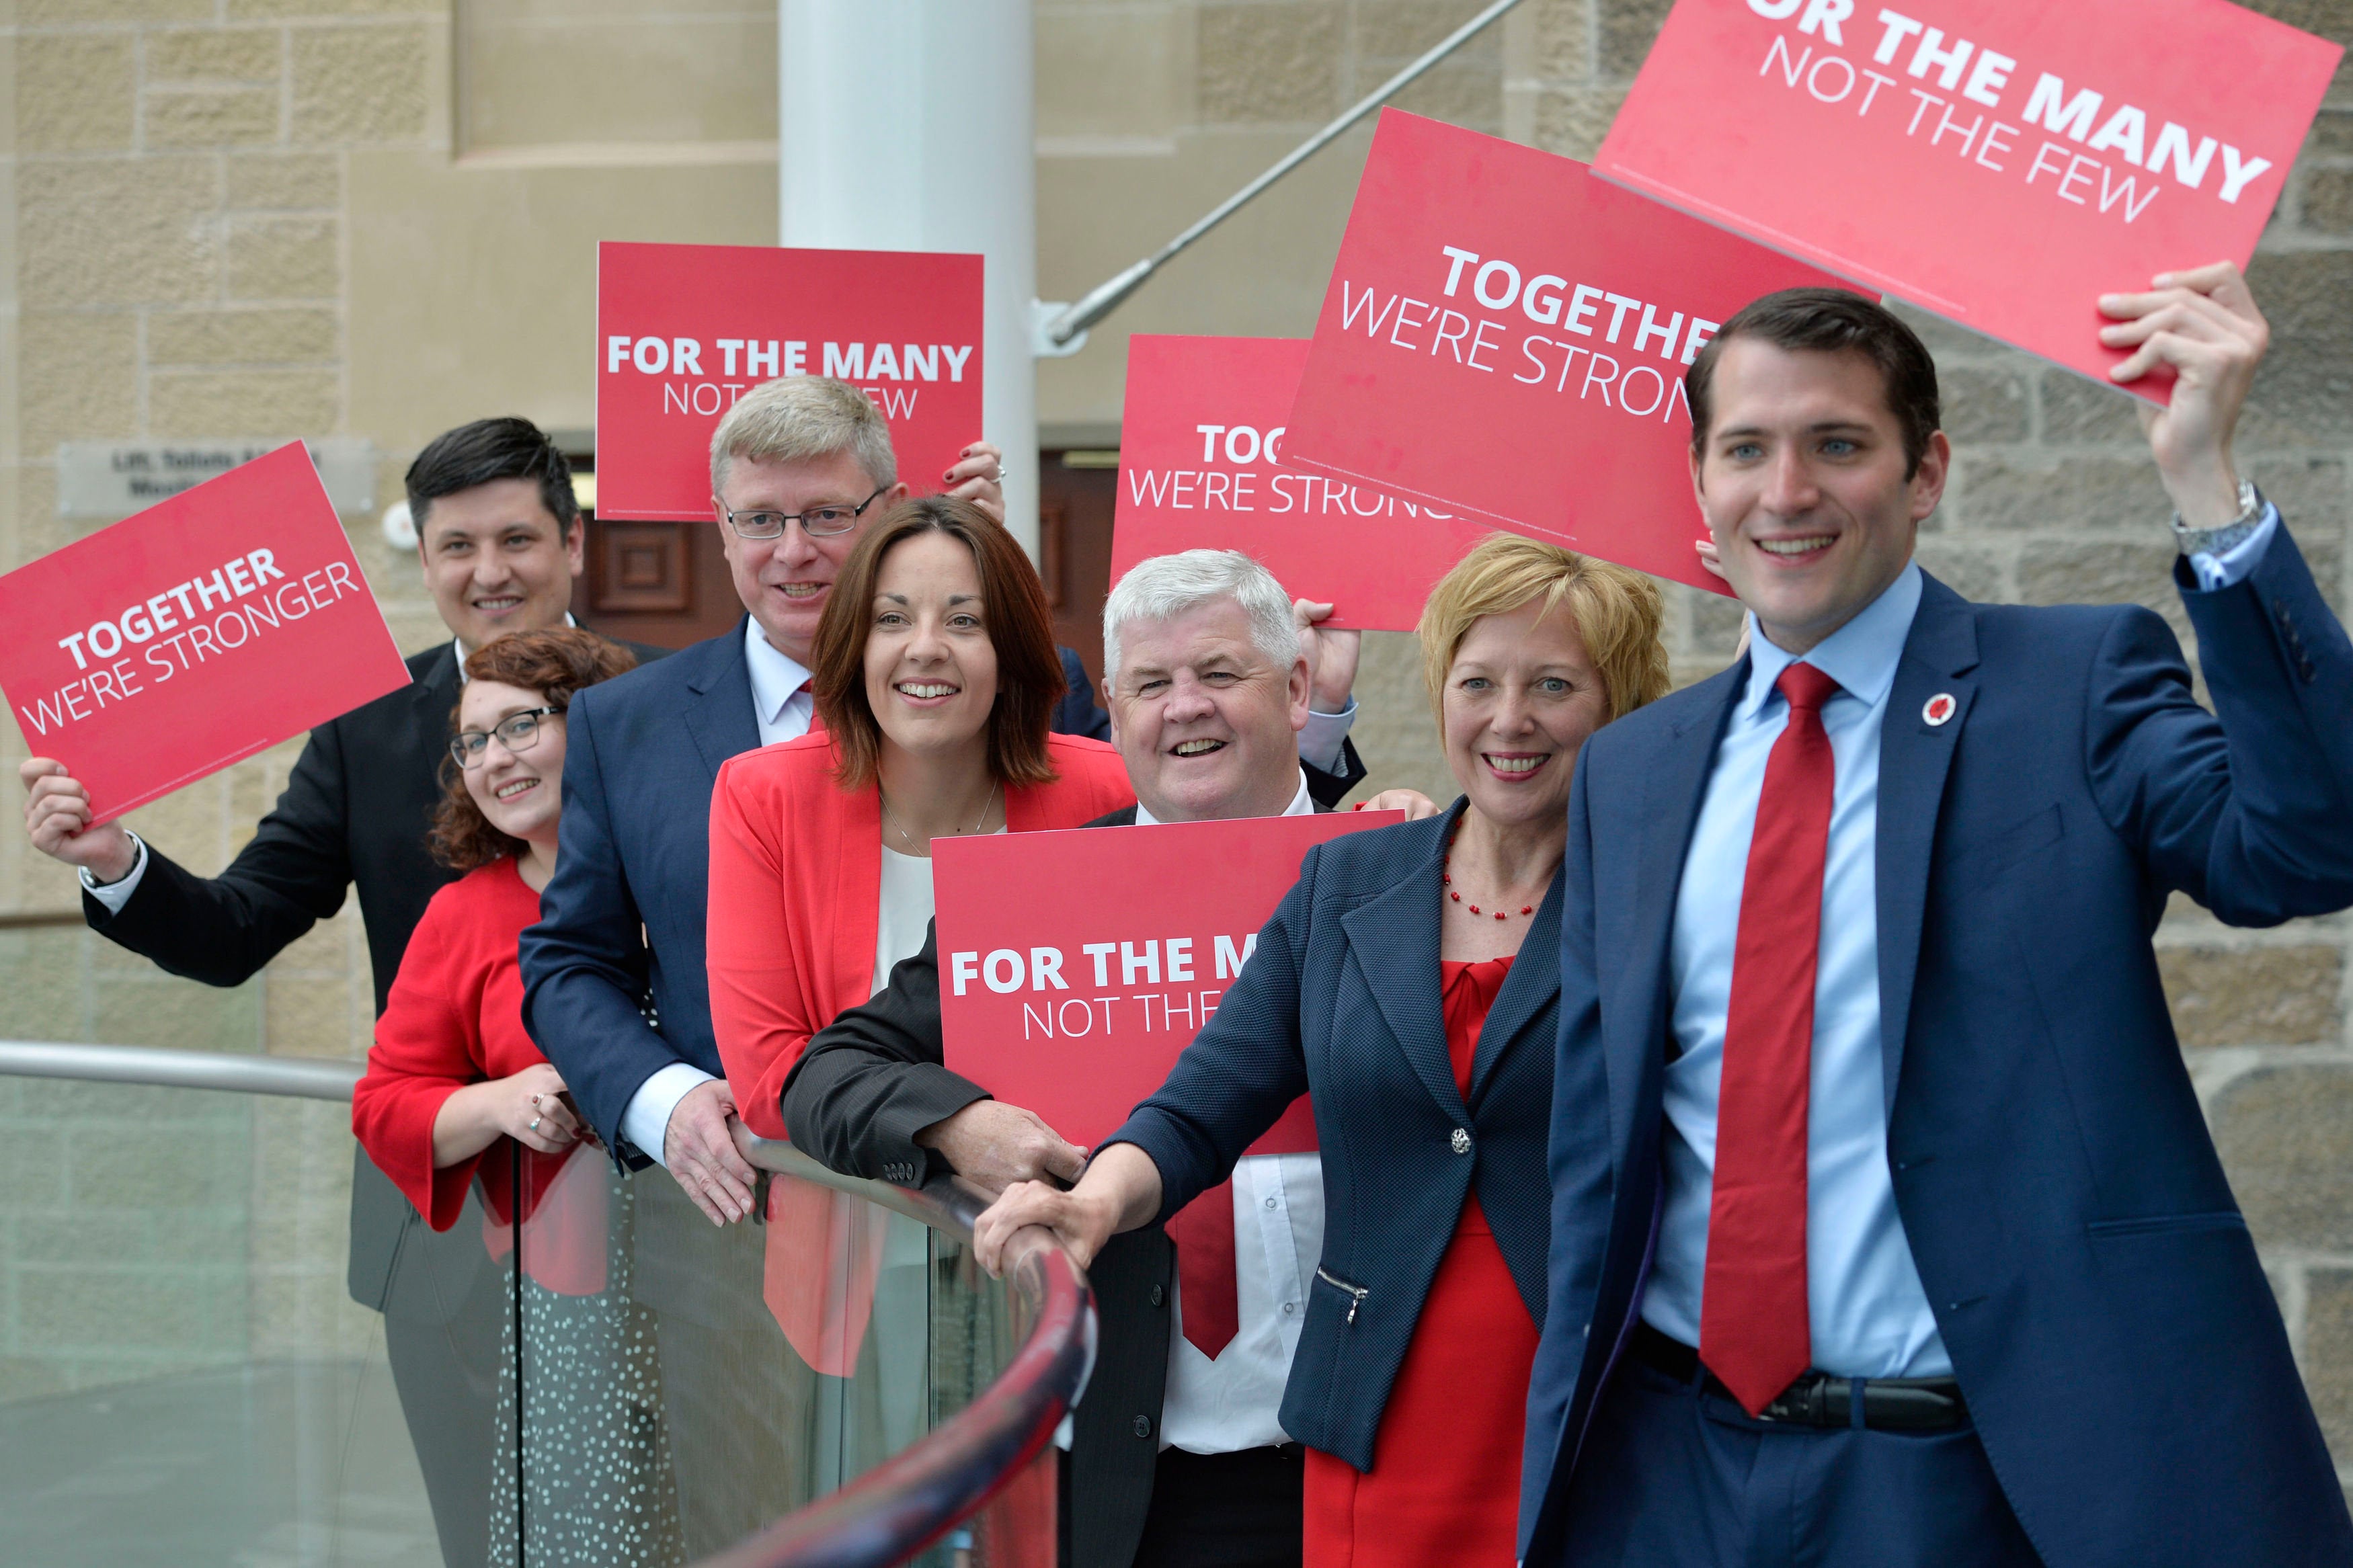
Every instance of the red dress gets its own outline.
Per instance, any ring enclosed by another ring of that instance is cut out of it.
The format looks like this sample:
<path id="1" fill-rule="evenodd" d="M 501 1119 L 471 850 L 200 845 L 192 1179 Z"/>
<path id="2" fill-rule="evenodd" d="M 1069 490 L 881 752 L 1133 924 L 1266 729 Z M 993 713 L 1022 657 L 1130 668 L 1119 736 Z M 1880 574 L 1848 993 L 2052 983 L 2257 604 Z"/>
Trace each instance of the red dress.
<path id="1" fill-rule="evenodd" d="M 540 897 L 522 881 L 514 858 L 504 857 L 438 890 L 407 945 L 353 1101 L 353 1133 L 373 1160 L 438 1230 L 448 1230 L 460 1215 L 469 1184 L 480 1170 L 492 1221 L 501 1226 L 511 1221 L 512 1161 L 521 1146 L 502 1135 L 474 1157 L 436 1170 L 433 1163 L 433 1123 L 448 1096 L 466 1085 L 507 1077 L 545 1060 L 523 1026 L 517 944 L 522 930 L 539 920 Z M 543 1213 L 540 1202 L 583 1144 L 554 1157 L 533 1152 L 525 1167 L 524 1216 L 536 1222 L 555 1217 Z M 543 1247 L 542 1258 L 554 1269 L 554 1252 Z M 579 1218 L 601 1231 L 601 1216 Z M 601 1278 L 601 1237 L 594 1252 Z"/>
<path id="2" fill-rule="evenodd" d="M 1525 1402 L 1538 1332 L 1473 1194 L 1468 1195 L 1384 1410 L 1371 1471 L 1360 1473 L 1344 1460 L 1311 1447 L 1304 1456 L 1303 1568 L 1430 1568 L 1433 1564 L 1510 1567 L 1514 1562 Z M 1506 957 L 1475 963 L 1441 963 L 1443 1017 L 1458 1088 L 1467 1093 L 1479 1033 L 1513 962 Z"/>

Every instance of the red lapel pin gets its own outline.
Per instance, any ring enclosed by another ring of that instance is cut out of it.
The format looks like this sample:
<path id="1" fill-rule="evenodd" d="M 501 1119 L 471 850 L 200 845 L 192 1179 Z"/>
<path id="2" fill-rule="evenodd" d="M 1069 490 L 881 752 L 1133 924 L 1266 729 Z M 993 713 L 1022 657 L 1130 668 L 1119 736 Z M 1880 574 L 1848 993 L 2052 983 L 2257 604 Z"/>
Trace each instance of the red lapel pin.
<path id="1" fill-rule="evenodd" d="M 1957 700 L 1950 693 L 1938 693 L 1928 700 L 1922 710 L 1923 720 L 1931 727 L 1942 726 L 1953 718 L 1957 709 Z"/>

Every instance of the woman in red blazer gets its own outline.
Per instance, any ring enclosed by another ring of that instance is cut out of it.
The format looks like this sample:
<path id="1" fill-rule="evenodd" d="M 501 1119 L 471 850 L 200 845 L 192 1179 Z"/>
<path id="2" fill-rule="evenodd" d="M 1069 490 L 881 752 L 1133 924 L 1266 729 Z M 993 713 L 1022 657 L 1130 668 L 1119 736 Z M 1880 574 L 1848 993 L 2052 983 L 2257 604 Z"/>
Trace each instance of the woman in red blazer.
<path id="1" fill-rule="evenodd" d="M 815 1032 L 882 987 L 892 965 L 921 950 L 932 911 L 929 850 L 934 836 L 1073 827 L 1134 801 L 1117 752 L 1101 742 L 1049 733 L 1049 719 L 1066 687 L 1042 585 L 1020 547 L 1001 525 L 954 497 L 903 502 L 862 539 L 831 589 L 814 646 L 812 687 L 820 730 L 731 760 L 721 768 L 712 799 L 707 963 L 715 1036 L 745 1126 L 766 1138 L 786 1137 L 779 1101 L 785 1079 Z"/>
<path id="2" fill-rule="evenodd" d="M 458 1222 L 470 1184 L 481 1178 L 486 1247 L 503 1257 L 527 1226 L 516 1313 L 506 1314 L 495 1455 L 507 1456 L 491 1482 L 493 1521 L 524 1518 L 532 1559 L 669 1561 L 680 1551 L 673 1487 L 647 1413 L 659 1409 L 648 1316 L 628 1298 L 626 1241 L 611 1179 L 559 1076 L 524 1031 L 516 945 L 555 866 L 566 710 L 575 691 L 630 668 L 629 652 L 584 629 L 559 628 L 504 636 L 468 656 L 451 759 L 430 842 L 438 859 L 466 874 L 436 893 L 407 946 L 353 1102 L 353 1130 L 369 1155 L 439 1231 Z M 515 1432 L 518 1327 L 534 1359 Z M 528 1451 L 521 1477 L 511 1457 Z"/>
<path id="3" fill-rule="evenodd" d="M 854 550 L 829 593 L 814 645 L 812 687 L 819 726 L 803 737 L 735 757 L 721 768 L 712 801 L 707 963 L 715 1038 L 744 1125 L 766 1138 L 786 1137 L 779 1099 L 787 1076 L 817 1030 L 883 987 L 892 965 L 921 950 L 933 910 L 930 850 L 934 837 L 1076 826 L 1134 801 L 1118 754 L 1103 742 L 1049 733 L 1049 720 L 1066 686 L 1042 585 L 1024 552 L 1002 526 L 961 500 L 932 497 L 905 503 L 880 520 Z M 882 1213 L 808 1184 L 779 1179 L 769 1187 L 765 1298 L 794 1348 L 818 1373 L 852 1376 L 884 1264 L 906 1264 L 919 1283 L 924 1253 L 921 1233 L 888 1239 Z M 921 1368 L 895 1351 L 923 1342 L 918 1318 L 878 1358 L 886 1447 L 912 1437 Z"/>

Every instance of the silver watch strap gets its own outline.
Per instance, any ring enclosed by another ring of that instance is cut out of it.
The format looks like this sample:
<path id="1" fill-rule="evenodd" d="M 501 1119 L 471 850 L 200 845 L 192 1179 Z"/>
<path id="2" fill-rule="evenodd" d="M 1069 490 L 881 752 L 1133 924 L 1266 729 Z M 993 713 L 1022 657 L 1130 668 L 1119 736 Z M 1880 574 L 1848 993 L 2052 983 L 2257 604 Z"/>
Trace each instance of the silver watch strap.
<path id="1" fill-rule="evenodd" d="M 2240 512 L 2232 521 L 2213 528 L 2199 529 L 2187 526 L 2178 510 L 2172 517 L 2172 527 L 2179 551 L 2184 555 L 2200 554 L 2223 555 L 2253 535 L 2261 523 L 2268 508 L 2253 480 L 2242 479 L 2240 482 L 2238 495 Z"/>

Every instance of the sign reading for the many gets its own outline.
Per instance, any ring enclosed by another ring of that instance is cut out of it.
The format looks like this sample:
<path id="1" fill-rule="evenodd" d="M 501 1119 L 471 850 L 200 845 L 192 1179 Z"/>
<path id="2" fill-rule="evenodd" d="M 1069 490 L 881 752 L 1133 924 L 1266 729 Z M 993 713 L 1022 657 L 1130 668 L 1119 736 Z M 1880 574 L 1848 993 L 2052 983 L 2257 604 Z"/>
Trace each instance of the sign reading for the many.
<path id="1" fill-rule="evenodd" d="M 1725 586 L 1701 565 L 1693 542 L 1704 532 L 1686 468 L 1692 425 L 1682 374 L 1724 318 L 1755 297 L 1783 287 L 1834 282 L 1829 276 L 1593 178 L 1585 164 L 1392 110 L 1382 113 L 1290 419 L 1287 450 L 1295 463 L 1553 541 L 1619 563 L 1719 592 Z"/>
<path id="2" fill-rule="evenodd" d="M 1488 524 L 1285 462 L 1286 426 L 1310 346 L 1304 340 L 1140 335 L 1130 340 L 1111 573 L 1113 582 L 1145 557 L 1198 547 L 1240 550 L 1268 567 L 1292 595 L 1334 604 L 1333 627 L 1411 630 L 1430 588 L 1488 530 Z"/>
<path id="3" fill-rule="evenodd" d="M 934 843 L 936 930 L 944 1064 L 1006 1103 L 1032 1110 L 1066 1140 L 1092 1150 L 1163 1081 L 1255 950 L 1260 928 L 1296 881 L 1307 849 L 1345 832 L 1401 822 L 1398 812 L 1350 813 L 960 837 Z M 1314 1121 L 1303 1095 L 1250 1152 L 1293 1153 L 1315 1147 Z"/>
<path id="4" fill-rule="evenodd" d="M 709 447 L 715 426 L 739 397 L 765 380 L 799 374 L 836 377 L 861 387 L 888 418 L 902 478 L 918 494 L 934 493 L 965 446 L 982 437 L 983 261 L 975 255 L 606 242 L 599 246 L 597 322 L 597 512 L 610 518 L 694 522 L 712 517 Z"/>
<path id="5" fill-rule="evenodd" d="M 404 685 L 410 678 L 310 457 L 292 443 L 0 577 L 0 682 L 31 752 L 58 759 L 89 791 L 96 822 L 104 822 Z"/>
<path id="6" fill-rule="evenodd" d="M 2100 380 L 2124 354 L 2097 342 L 2099 294 L 2147 289 L 2154 275 L 2229 258 L 2245 266 L 2338 62 L 2341 48 L 2224 0 L 1678 0 L 1594 162 L 1598 174 Z M 2162 400 L 2169 375 L 2134 383 L 2134 390 Z"/>

